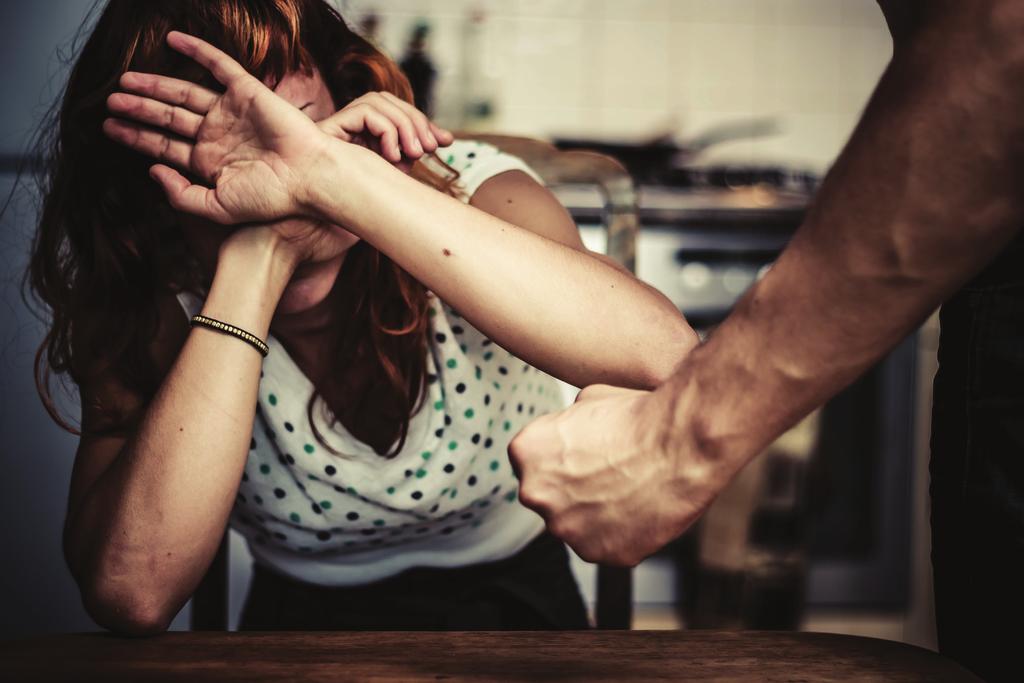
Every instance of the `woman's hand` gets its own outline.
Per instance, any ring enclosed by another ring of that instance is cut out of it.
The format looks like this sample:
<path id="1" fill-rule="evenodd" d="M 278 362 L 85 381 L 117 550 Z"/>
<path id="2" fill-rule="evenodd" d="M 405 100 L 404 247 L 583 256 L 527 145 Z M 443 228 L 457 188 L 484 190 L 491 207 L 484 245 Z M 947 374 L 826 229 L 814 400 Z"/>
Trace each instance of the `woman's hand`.
<path id="1" fill-rule="evenodd" d="M 107 100 L 111 111 L 157 129 L 115 119 L 104 121 L 104 130 L 112 139 L 163 162 L 151 168 L 151 174 L 164 188 L 173 207 L 225 224 L 271 220 L 299 213 L 298 191 L 302 182 L 302 170 L 317 158 L 330 139 L 306 116 L 278 96 L 221 51 L 196 38 L 172 31 L 168 36 L 168 44 L 210 70 L 227 91 L 220 95 L 191 83 L 150 74 L 125 73 L 119 84 L 136 95 L 115 93 Z M 180 170 L 215 186 L 211 189 L 191 182 Z"/>
<path id="2" fill-rule="evenodd" d="M 329 135 L 338 139 L 370 148 L 389 161 L 408 171 L 413 161 L 453 142 L 454 135 L 432 122 L 411 104 L 388 92 L 371 92 L 357 98 L 335 114 L 319 122 L 318 126 Z"/>
<path id="3" fill-rule="evenodd" d="M 292 271 L 302 263 L 326 261 L 336 257 L 354 244 L 359 239 L 351 233 L 337 226 L 312 219 L 298 217 L 248 225 L 232 233 L 221 243 L 219 250 L 222 255 L 228 250 L 257 253 L 270 251 Z"/>
<path id="4" fill-rule="evenodd" d="M 303 213 L 307 179 L 335 137 L 370 145 L 375 137 L 384 157 L 394 161 L 398 142 L 409 157 L 418 158 L 427 147 L 450 138 L 444 131 L 425 125 L 415 109 L 400 107 L 383 96 L 365 97 L 317 125 L 220 50 L 193 36 L 171 31 L 167 44 L 205 66 L 226 89 L 222 95 L 185 81 L 157 75 L 128 72 L 122 76 L 120 84 L 129 93 L 114 93 L 107 101 L 112 113 L 134 120 L 107 119 L 103 129 L 114 140 L 162 162 L 152 167 L 151 174 L 163 187 L 173 207 L 223 224 L 256 221 L 269 221 Z M 182 171 L 210 184 L 213 188 L 191 182 Z"/>

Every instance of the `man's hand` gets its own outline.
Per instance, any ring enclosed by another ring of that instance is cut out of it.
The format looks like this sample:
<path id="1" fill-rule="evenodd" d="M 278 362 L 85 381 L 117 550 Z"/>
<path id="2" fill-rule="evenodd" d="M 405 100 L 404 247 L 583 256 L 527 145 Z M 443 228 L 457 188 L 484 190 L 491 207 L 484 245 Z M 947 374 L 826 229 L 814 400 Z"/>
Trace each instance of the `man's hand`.
<path id="1" fill-rule="evenodd" d="M 520 432 L 510 444 L 509 453 L 514 471 L 520 479 L 520 501 L 545 518 L 549 531 L 566 542 L 584 561 L 632 567 L 686 530 L 700 515 L 725 483 L 695 448 L 682 446 L 679 437 L 668 439 L 672 405 L 662 394 L 597 385 L 583 389 L 574 405 L 561 412 L 539 418 Z"/>

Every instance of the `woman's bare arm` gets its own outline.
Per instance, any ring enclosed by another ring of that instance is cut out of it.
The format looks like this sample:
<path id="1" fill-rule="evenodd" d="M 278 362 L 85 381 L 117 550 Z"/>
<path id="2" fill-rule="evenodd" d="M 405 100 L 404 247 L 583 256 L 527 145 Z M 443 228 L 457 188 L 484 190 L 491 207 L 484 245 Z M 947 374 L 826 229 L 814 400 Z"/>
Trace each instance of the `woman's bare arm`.
<path id="1" fill-rule="evenodd" d="M 242 473 L 251 438 L 262 357 L 241 340 L 202 328 L 183 330 L 172 322 L 168 326 L 165 356 L 181 348 L 135 432 L 127 438 L 84 436 L 79 445 L 72 481 L 64 538 L 65 555 L 90 615 L 103 627 L 132 635 L 163 631 L 197 586 L 218 548 Z M 229 322 L 265 339 L 275 306 L 294 267 L 257 239 L 241 246 L 224 249 L 202 313 Z M 83 388 L 83 429 L 97 426 L 100 416 L 89 408 L 98 399 L 129 409 L 139 408 L 138 401 L 109 381 Z"/>
<path id="2" fill-rule="evenodd" d="M 378 248 L 465 316 L 474 326 L 526 361 L 576 386 L 602 382 L 634 387 L 654 386 L 697 342 L 696 336 L 670 302 L 628 274 L 591 255 L 578 244 L 566 244 L 571 221 L 554 211 L 540 186 L 519 189 L 506 217 L 544 234 L 488 214 L 435 191 L 399 173 L 367 150 L 340 143 L 333 145 L 308 177 L 306 209 L 330 222 L 341 223 Z"/>
<path id="3" fill-rule="evenodd" d="M 495 217 L 554 243 L 544 245 L 558 250 L 567 247 L 578 271 L 552 272 L 539 285 L 559 294 L 548 299 L 547 307 L 563 305 L 555 301 L 562 295 L 577 297 L 594 294 L 603 299 L 602 280 L 607 280 L 609 288 L 621 281 L 622 297 L 632 298 L 632 305 L 611 311 L 602 300 L 588 310 L 580 310 L 573 329 L 574 320 L 555 321 L 554 328 L 544 328 L 540 316 L 552 319 L 560 314 L 547 311 L 516 311 L 515 315 L 524 317 L 509 325 L 515 329 L 505 332 L 496 314 L 488 314 L 488 304 L 495 296 L 502 297 L 508 285 L 492 279 L 479 283 L 479 290 L 466 293 L 467 299 L 482 303 L 481 314 L 493 320 L 468 318 L 471 322 L 501 328 L 503 338 L 495 337 L 501 344 L 508 344 L 514 334 L 524 359 L 549 364 L 548 370 L 570 382 L 617 375 L 629 386 L 651 388 L 668 378 L 682 357 L 697 344 L 697 337 L 678 310 L 663 294 L 636 279 L 608 257 L 589 251 L 582 242 L 578 228 L 569 213 L 552 193 L 521 171 L 510 171 L 488 179 L 473 196 L 469 204 Z M 512 252 L 480 255 L 484 261 L 521 263 L 520 257 Z M 558 342 L 553 354 L 547 347 L 553 338 L 559 340 L 562 328 L 577 341 L 569 348 Z M 533 266 L 523 263 L 520 267 L 520 279 L 529 279 Z M 644 335 L 631 335 L 628 328 L 639 325 L 644 331 Z M 513 296 L 519 296 L 522 285 L 516 281 Z M 466 305 L 452 304 L 468 317 Z M 471 254 L 463 253 L 462 258 L 473 258 Z M 575 287 L 581 292 L 566 291 Z"/>
<path id="4" fill-rule="evenodd" d="M 110 101 L 118 114 L 150 125 L 111 119 L 104 128 L 118 142 L 163 161 L 152 169 L 174 207 L 224 224 L 301 215 L 344 226 L 384 253 L 454 307 L 484 333 L 531 364 L 576 385 L 604 382 L 636 387 L 653 387 L 696 343 L 696 337 L 670 303 L 631 276 L 577 248 L 483 212 L 416 182 L 368 149 L 339 141 L 313 124 L 216 47 L 194 37 L 174 32 L 168 34 L 168 44 L 204 65 L 227 89 L 219 95 L 179 81 L 171 97 L 163 76 L 126 73 L 120 84 L 138 94 L 119 94 Z M 511 217 L 515 222 L 539 225 L 541 212 L 550 213 L 552 200 L 536 185 Z M 162 129 L 182 102 L 208 100 L 187 115 L 197 124 L 178 140 Z M 191 183 L 177 168 L 207 179 L 214 188 Z M 185 97 L 190 90 L 203 93 L 203 97 Z M 566 230 L 564 210 L 556 219 Z"/>

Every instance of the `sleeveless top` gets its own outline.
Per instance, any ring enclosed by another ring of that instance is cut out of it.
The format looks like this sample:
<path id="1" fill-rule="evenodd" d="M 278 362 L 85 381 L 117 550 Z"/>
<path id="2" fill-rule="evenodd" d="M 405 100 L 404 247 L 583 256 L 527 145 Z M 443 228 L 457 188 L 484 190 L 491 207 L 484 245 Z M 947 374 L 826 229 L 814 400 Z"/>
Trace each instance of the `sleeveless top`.
<path id="1" fill-rule="evenodd" d="M 517 482 L 508 460 L 507 445 L 514 435 L 536 416 L 562 408 L 565 402 L 558 382 L 493 343 L 433 294 L 429 294 L 431 327 L 427 355 L 427 389 L 422 404 L 412 416 L 405 445 L 395 457 L 386 459 L 352 436 L 340 423 L 331 426 L 324 402 L 318 398 L 312 413 L 318 430 L 337 456 L 321 446 L 310 428 L 306 408 L 314 387 L 273 335 L 266 339 L 271 351 L 263 363 L 253 435 L 245 468 L 229 523 L 245 537 L 256 561 L 295 579 L 324 586 L 351 586 L 379 580 L 415 566 L 453 567 L 503 559 L 525 547 L 544 527 L 541 517 L 518 503 Z M 459 183 L 466 201 L 485 180 L 507 170 L 520 170 L 537 177 L 522 161 L 481 143 L 459 140 L 441 152 L 442 159 L 461 173 Z M 203 301 L 189 293 L 177 295 L 187 315 L 199 313 Z"/>

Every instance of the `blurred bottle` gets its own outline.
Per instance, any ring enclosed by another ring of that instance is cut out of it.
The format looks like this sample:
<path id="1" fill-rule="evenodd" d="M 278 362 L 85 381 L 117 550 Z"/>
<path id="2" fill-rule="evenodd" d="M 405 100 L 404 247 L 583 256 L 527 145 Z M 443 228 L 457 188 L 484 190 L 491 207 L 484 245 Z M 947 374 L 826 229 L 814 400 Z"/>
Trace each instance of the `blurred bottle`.
<path id="1" fill-rule="evenodd" d="M 797 630 L 803 617 L 806 590 L 808 527 L 807 512 L 802 495 L 806 461 L 778 454 L 770 454 L 765 480 L 768 491 L 753 514 L 749 530 L 748 547 L 744 570 L 745 580 L 741 617 L 745 628 L 760 630 Z"/>
<path id="2" fill-rule="evenodd" d="M 379 36 L 380 20 L 379 16 L 372 10 L 361 17 L 358 28 L 358 34 L 376 47 L 380 48 Z"/>
<path id="3" fill-rule="evenodd" d="M 677 541 L 680 615 L 688 628 L 783 630 L 797 630 L 803 618 L 807 578 L 808 516 L 806 501 L 806 470 L 819 438 L 819 413 L 815 412 L 781 437 L 749 465 L 719 497 L 704 516 L 696 531 Z"/>
<path id="4" fill-rule="evenodd" d="M 427 41 L 430 31 L 429 25 L 424 21 L 418 21 L 414 27 L 407 45 L 405 53 L 400 62 L 400 66 L 408 78 L 413 91 L 415 106 L 430 117 L 434 114 L 433 105 L 433 90 L 437 75 L 437 71 L 433 61 L 427 52 Z"/>

